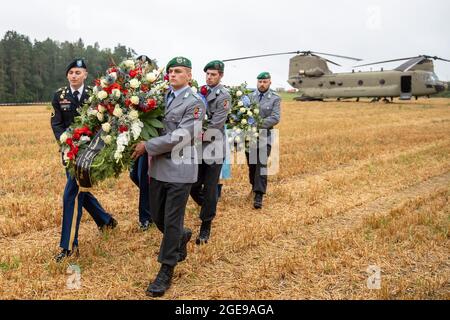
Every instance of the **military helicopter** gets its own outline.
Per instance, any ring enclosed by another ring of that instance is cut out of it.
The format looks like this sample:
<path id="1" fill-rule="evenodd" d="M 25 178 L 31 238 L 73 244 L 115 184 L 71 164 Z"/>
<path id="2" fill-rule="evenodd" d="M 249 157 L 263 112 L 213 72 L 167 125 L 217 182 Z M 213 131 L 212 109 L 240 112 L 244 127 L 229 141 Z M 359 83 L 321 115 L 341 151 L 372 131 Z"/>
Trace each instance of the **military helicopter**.
<path id="1" fill-rule="evenodd" d="M 448 60 L 436 57 L 423 56 L 379 62 L 380 63 L 410 60 L 393 71 L 364 72 L 334 73 L 329 70 L 327 62 L 340 67 L 337 63 L 322 57 L 322 55 L 357 61 L 362 61 L 362 59 L 332 54 L 309 51 L 294 51 L 290 52 L 251 56 L 224 60 L 225 62 L 273 56 L 296 54 L 290 59 L 288 84 L 297 89 L 301 95 L 295 99 L 301 101 L 322 101 L 327 98 L 347 99 L 354 98 L 358 100 L 363 97 L 373 98 L 373 101 L 379 101 L 382 97 L 386 103 L 389 98 L 399 97 L 406 100 L 412 97 L 428 96 L 446 89 L 446 84 L 438 80 L 435 74 L 432 59 Z"/>

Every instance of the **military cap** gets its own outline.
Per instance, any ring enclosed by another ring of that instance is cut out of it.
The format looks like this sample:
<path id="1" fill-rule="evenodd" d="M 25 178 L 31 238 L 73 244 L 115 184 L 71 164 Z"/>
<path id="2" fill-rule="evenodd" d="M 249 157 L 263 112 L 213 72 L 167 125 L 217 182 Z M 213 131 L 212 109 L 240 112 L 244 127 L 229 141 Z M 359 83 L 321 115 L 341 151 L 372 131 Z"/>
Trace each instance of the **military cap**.
<path id="1" fill-rule="evenodd" d="M 145 62 L 149 62 L 147 63 L 152 64 L 152 60 L 147 56 L 145 55 L 141 55 L 137 57 L 136 60 L 140 61 L 144 63 Z"/>
<path id="2" fill-rule="evenodd" d="M 166 72 L 168 72 L 170 68 L 180 66 L 190 68 L 192 68 L 192 64 L 190 60 L 184 57 L 179 56 L 181 57 L 176 57 L 169 61 L 169 62 L 166 67 Z"/>
<path id="3" fill-rule="evenodd" d="M 210 62 L 204 67 L 204 72 L 206 72 L 208 70 L 213 69 L 211 70 L 216 70 L 220 72 L 224 72 L 224 67 L 225 67 L 223 62 L 219 60 L 215 60 Z"/>
<path id="4" fill-rule="evenodd" d="M 80 58 L 73 60 L 66 68 L 66 77 L 70 70 L 70 69 L 75 68 L 80 68 L 87 69 L 87 67 L 84 60 Z"/>
<path id="5" fill-rule="evenodd" d="M 271 76 L 269 72 L 264 72 L 260 73 L 257 77 L 258 80 L 269 79 L 271 79 Z"/>

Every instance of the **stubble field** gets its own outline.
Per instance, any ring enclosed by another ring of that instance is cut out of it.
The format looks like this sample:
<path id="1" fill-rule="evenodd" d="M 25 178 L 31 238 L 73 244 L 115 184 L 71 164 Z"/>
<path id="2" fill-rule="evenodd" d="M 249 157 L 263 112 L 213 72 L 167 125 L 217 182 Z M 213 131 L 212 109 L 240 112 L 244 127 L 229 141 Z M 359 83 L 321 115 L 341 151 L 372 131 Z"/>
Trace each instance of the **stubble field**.
<path id="1" fill-rule="evenodd" d="M 231 180 L 226 180 L 209 244 L 201 247 L 189 243 L 187 260 L 177 266 L 173 283 L 164 299 L 450 299 L 450 251 L 449 231 L 450 217 L 450 99 L 430 99 L 396 104 L 341 102 L 312 103 L 283 102 L 280 129 L 280 172 L 269 179 L 269 189 L 262 211 L 253 211 L 246 166 L 234 165 Z M 160 268 L 156 259 L 162 234 L 154 227 L 144 234 L 137 227 L 138 190 L 125 173 L 118 181 L 108 181 L 93 192 L 104 206 L 119 222 L 118 228 L 105 234 L 99 233 L 93 220 L 85 212 L 80 230 L 80 256 L 59 265 L 51 260 L 58 250 L 63 190 L 66 178 L 50 126 L 51 109 L 45 106 L 0 108 L 0 271 L 0 299 L 146 299 L 145 290 Z M 66 287 L 68 264 L 77 264 L 81 269 L 81 288 L 75 291 Z M 196 237 L 200 223 L 196 205 L 190 200 L 184 225 L 193 229 Z M 381 289 L 372 290 L 367 287 L 369 265 L 381 270 Z"/>

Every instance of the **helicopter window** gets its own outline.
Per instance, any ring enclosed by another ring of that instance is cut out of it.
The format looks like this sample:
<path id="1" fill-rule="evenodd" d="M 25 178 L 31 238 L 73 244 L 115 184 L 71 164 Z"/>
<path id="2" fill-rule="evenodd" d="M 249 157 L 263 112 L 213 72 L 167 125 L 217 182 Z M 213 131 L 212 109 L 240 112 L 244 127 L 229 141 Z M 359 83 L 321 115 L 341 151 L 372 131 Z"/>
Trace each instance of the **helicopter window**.
<path id="1" fill-rule="evenodd" d="M 343 84 L 342 80 L 341 82 L 340 80 L 337 84 L 339 85 L 337 86 L 342 86 Z"/>
<path id="2" fill-rule="evenodd" d="M 336 82 L 334 81 L 330 81 L 330 85 L 336 85 Z"/>
<path id="3" fill-rule="evenodd" d="M 382 79 L 379 81 L 380 85 L 385 85 L 386 81 L 383 79 Z"/>
<path id="4" fill-rule="evenodd" d="M 364 82 L 363 80 L 359 80 L 358 83 L 359 86 L 361 86 L 365 83 Z"/>
<path id="5" fill-rule="evenodd" d="M 323 83 L 319 83 L 319 87 L 323 87 Z"/>

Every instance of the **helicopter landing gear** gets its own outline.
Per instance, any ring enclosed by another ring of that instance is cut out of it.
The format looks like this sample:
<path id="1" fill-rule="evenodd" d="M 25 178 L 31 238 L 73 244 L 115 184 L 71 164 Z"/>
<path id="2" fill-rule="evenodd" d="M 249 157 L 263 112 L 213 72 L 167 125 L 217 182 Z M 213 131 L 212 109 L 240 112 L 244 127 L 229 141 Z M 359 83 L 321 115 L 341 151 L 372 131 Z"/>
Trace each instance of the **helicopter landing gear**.
<path id="1" fill-rule="evenodd" d="M 390 104 L 392 102 L 390 100 L 385 97 L 382 101 L 387 104 Z"/>
<path id="2" fill-rule="evenodd" d="M 360 100 L 360 98 L 358 98 L 357 97 L 356 102 L 359 102 Z"/>
<path id="3" fill-rule="evenodd" d="M 376 97 L 374 98 L 369 102 L 372 103 L 379 102 L 380 100 L 380 98 Z"/>

